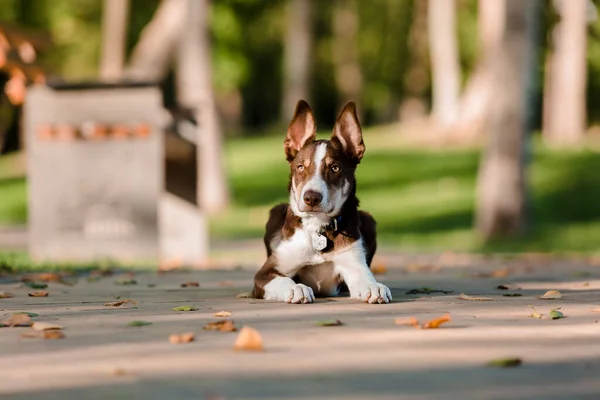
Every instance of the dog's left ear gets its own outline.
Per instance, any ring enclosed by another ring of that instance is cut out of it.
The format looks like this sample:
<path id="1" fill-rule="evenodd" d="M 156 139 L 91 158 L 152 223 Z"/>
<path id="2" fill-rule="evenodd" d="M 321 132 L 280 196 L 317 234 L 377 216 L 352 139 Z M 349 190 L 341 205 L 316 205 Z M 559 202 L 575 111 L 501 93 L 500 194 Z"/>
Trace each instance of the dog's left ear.
<path id="1" fill-rule="evenodd" d="M 332 140 L 337 140 L 340 144 L 350 159 L 360 163 L 365 151 L 365 146 L 363 141 L 361 128 L 356 111 L 356 106 L 354 102 L 350 101 L 343 108 L 338 117 L 334 126 Z"/>
<path id="2" fill-rule="evenodd" d="M 284 148 L 286 156 L 288 162 L 291 162 L 299 151 L 303 148 L 305 144 L 309 143 L 315 140 L 316 136 L 316 124 L 314 116 L 310 107 L 306 101 L 300 100 L 297 104 L 295 112 L 291 122 L 290 122 L 284 143 Z"/>

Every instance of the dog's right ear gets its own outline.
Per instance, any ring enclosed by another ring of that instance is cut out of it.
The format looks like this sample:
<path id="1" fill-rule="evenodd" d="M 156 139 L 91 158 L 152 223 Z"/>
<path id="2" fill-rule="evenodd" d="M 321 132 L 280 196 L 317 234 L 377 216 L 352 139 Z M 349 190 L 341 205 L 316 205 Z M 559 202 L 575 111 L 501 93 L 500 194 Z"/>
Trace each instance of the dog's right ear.
<path id="1" fill-rule="evenodd" d="M 316 124 L 314 116 L 310 107 L 306 101 L 301 100 L 297 103 L 293 118 L 289 125 L 284 143 L 284 148 L 286 156 L 288 162 L 291 162 L 299 151 L 307 144 L 315 140 L 316 136 Z"/>

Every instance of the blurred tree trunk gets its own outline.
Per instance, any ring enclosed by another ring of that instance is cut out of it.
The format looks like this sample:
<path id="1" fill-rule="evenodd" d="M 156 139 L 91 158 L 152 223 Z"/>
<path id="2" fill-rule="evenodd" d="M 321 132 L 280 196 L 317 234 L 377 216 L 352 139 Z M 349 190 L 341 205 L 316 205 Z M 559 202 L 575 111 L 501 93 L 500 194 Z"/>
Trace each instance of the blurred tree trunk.
<path id="1" fill-rule="evenodd" d="M 178 99 L 182 106 L 195 110 L 198 125 L 196 142 L 197 146 L 198 171 L 197 200 L 200 208 L 211 215 L 227 208 L 229 201 L 229 191 L 223 162 L 222 133 L 216 108 L 212 83 L 212 62 L 208 19 L 210 8 L 210 0 L 183 0 L 186 7 L 186 16 L 181 22 L 183 28 L 178 53 L 176 76 Z"/>
<path id="2" fill-rule="evenodd" d="M 429 82 L 429 68 L 427 23 L 428 7 L 428 2 L 424 1 L 415 1 L 413 4 L 413 12 L 412 23 L 409 30 L 408 39 L 408 52 L 410 56 L 409 64 L 404 79 L 404 85 L 406 93 L 406 97 L 401 104 L 399 112 L 399 117 L 400 121 L 405 122 L 417 121 L 426 116 L 427 108 L 425 101 L 426 93 Z"/>
<path id="3" fill-rule="evenodd" d="M 310 100 L 310 83 L 311 53 L 313 37 L 312 28 L 312 0 L 290 0 L 288 4 L 287 17 L 287 31 L 285 40 L 284 55 L 284 90 L 281 114 L 281 118 L 285 121 L 289 120 L 294 111 L 297 101 L 301 99 L 308 101 Z"/>
<path id="4" fill-rule="evenodd" d="M 103 5 L 102 28 L 102 45 L 100 65 L 100 78 L 104 80 L 116 80 L 122 77 L 125 55 L 125 50 L 129 12 L 129 0 L 104 0 Z"/>
<path id="5" fill-rule="evenodd" d="M 136 80 L 161 80 L 166 76 L 181 34 L 186 14 L 186 0 L 162 0 L 157 9 L 152 19 L 143 30 L 139 40 L 132 52 L 129 64 L 125 72 L 126 77 Z"/>
<path id="6" fill-rule="evenodd" d="M 489 112 L 492 108 L 493 90 L 493 84 L 496 79 L 492 56 L 501 41 L 505 25 L 505 0 L 478 0 L 478 23 L 479 51 L 478 60 L 472 73 L 467 82 L 459 105 L 458 120 L 453 129 L 453 137 L 459 140 L 468 142 L 480 139 L 484 136 L 483 128 Z"/>
<path id="7" fill-rule="evenodd" d="M 505 30 L 500 43 L 490 57 L 493 61 L 492 69 L 495 73 L 494 90 L 494 105 L 491 109 L 486 120 L 486 127 L 489 132 L 489 139 L 479 170 L 477 193 L 477 209 L 476 222 L 478 230 L 485 240 L 507 237 L 514 237 L 526 232 L 526 204 L 525 149 L 527 137 L 531 129 L 533 94 L 535 87 L 537 21 L 540 17 L 540 0 L 506 0 Z"/>
<path id="8" fill-rule="evenodd" d="M 448 128 L 457 118 L 460 86 L 460 78 L 459 59 L 457 46 L 456 17 L 456 5 L 454 0 L 429 0 L 428 11 L 428 30 L 432 77 L 432 115 L 441 128 Z"/>
<path id="9" fill-rule="evenodd" d="M 559 145 L 571 145 L 581 143 L 584 138 L 586 127 L 587 36 L 587 12 L 588 0 L 554 1 L 561 20 L 551 33 L 550 43 L 552 47 L 547 59 L 544 93 L 543 124 L 543 136 L 546 142 Z"/>
<path id="10" fill-rule="evenodd" d="M 332 24 L 333 30 L 332 50 L 334 69 L 334 74 L 339 96 L 339 109 L 349 100 L 353 100 L 359 105 L 358 110 L 363 110 L 360 106 L 363 80 L 360 66 L 358 49 L 357 36 L 359 25 L 356 0 L 336 0 L 334 4 Z"/>

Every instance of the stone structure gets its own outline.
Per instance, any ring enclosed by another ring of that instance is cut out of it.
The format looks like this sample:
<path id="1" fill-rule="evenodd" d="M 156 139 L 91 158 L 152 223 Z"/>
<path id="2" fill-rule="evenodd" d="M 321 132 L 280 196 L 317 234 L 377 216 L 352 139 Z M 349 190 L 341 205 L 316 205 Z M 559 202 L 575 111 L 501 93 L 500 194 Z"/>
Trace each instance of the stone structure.
<path id="1" fill-rule="evenodd" d="M 27 141 L 29 201 L 30 254 L 37 258 L 49 260 L 88 260 L 108 258 L 120 261 L 165 261 L 194 266 L 207 260 L 207 235 L 201 213 L 195 205 L 177 194 L 166 192 L 165 169 L 165 115 L 160 88 L 150 85 L 99 85 L 80 86 L 36 86 L 29 90 L 25 104 L 25 133 Z"/>

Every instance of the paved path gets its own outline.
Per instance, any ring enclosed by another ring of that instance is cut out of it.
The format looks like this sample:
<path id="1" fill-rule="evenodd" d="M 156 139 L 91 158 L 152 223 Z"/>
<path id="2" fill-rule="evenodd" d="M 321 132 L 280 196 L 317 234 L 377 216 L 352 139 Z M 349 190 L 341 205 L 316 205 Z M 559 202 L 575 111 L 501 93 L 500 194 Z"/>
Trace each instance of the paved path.
<path id="1" fill-rule="evenodd" d="M 25 339 L 19 336 L 29 328 L 0 328 L 0 398 L 7 399 L 340 399 L 600 399 L 600 314 L 591 311 L 600 306 L 600 268 L 581 264 L 551 264 L 543 260 L 532 264 L 514 263 L 514 270 L 497 269 L 503 266 L 447 265 L 438 269 L 425 266 L 388 266 L 388 272 L 378 278 L 392 288 L 394 304 L 368 305 L 344 298 L 326 299 L 311 305 L 291 305 L 234 297 L 251 287 L 252 271 L 242 270 L 158 274 L 146 273 L 136 274 L 137 286 L 116 286 L 117 275 L 92 283 L 82 279 L 72 287 L 50 282 L 48 298 L 27 297 L 28 288 L 12 283 L 0 284 L 0 290 L 15 293 L 15 298 L 0 299 L 0 314 L 22 311 L 39 313 L 35 320 L 64 325 L 64 340 Z M 206 323 L 219 319 L 211 314 L 223 310 L 232 311 L 236 326 L 252 326 L 262 334 L 266 351 L 259 353 L 242 353 L 231 350 L 237 334 L 201 330 Z M 395 318 L 414 316 L 423 322 L 449 312 L 453 320 L 435 331 L 394 325 Z M 486 367 L 486 363 L 499 357 L 521 357 L 523 365 L 513 368 Z M 138 300 L 138 309 L 116 309 L 103 306 L 117 296 Z M 545 317 L 550 309 L 560 307 L 566 318 L 557 320 L 530 318 L 532 304 Z M 169 334 L 194 331 L 196 342 L 176 345 L 168 343 Z M 423 287 L 454 291 L 450 294 L 407 295 L 408 290 Z M 503 297 L 498 284 L 519 285 L 522 297 Z M 491 297 L 494 301 L 468 301 L 456 299 L 461 292 Z M 559 300 L 537 300 L 548 289 L 559 289 L 564 296 Z M 328 327 L 315 326 L 315 321 L 340 319 L 344 326 Z M 173 307 L 193 304 L 199 311 L 174 312 Z M 126 327 L 133 319 L 153 322 L 152 326 Z M 180 288 L 181 282 L 200 281 L 200 288 Z M 488 277 L 495 267 L 498 278 Z"/>

